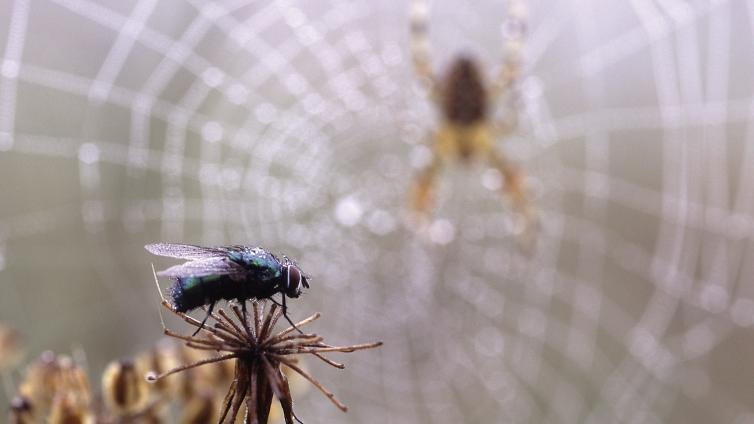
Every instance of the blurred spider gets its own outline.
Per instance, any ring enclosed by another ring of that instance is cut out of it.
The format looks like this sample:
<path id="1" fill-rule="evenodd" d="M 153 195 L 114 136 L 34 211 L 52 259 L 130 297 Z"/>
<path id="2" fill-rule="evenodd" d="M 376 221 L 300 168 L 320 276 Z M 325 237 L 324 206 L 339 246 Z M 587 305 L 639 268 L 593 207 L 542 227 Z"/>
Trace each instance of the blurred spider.
<path id="1" fill-rule="evenodd" d="M 510 95 L 522 71 L 521 53 L 526 30 L 526 11 L 522 2 L 518 0 L 510 0 L 508 5 L 507 18 L 504 28 L 506 59 L 496 80 L 491 83 L 485 82 L 476 61 L 466 56 L 459 56 L 453 61 L 447 74 L 442 78 L 436 77 L 431 68 L 427 31 L 428 9 L 426 4 L 420 1 L 414 2 L 411 15 L 412 54 L 415 70 L 428 91 L 431 99 L 441 113 L 441 124 L 429 137 L 432 141 L 432 155 L 430 163 L 422 169 L 415 179 L 412 190 L 412 208 L 418 218 L 426 222 L 434 203 L 436 181 L 444 166 L 453 161 L 470 162 L 474 159 L 482 161 L 495 170 L 502 179 L 499 189 L 505 201 L 509 201 L 518 215 L 522 218 L 524 234 L 536 224 L 536 214 L 529 200 L 524 173 L 498 149 L 493 145 L 496 139 L 510 136 L 517 128 L 517 119 L 515 112 L 506 117 L 506 122 L 494 122 L 490 106 L 504 95 Z"/>

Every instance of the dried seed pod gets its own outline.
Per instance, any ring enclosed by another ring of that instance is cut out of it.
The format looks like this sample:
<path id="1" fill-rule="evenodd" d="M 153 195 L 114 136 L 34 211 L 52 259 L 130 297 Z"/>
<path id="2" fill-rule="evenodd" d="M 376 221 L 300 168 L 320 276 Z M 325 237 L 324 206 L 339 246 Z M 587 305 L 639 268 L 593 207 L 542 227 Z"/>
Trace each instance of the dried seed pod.
<path id="1" fill-rule="evenodd" d="M 34 418 L 46 416 L 49 412 L 50 416 L 62 421 L 50 421 L 55 422 L 68 423 L 67 417 L 84 417 L 84 412 L 88 412 L 91 396 L 89 382 L 85 372 L 68 356 L 58 356 L 49 351 L 42 354 L 39 359 L 30 365 L 20 386 L 19 391 L 21 396 L 34 406 Z"/>
<path id="2" fill-rule="evenodd" d="M 91 386 L 86 372 L 79 366 L 75 362 L 70 356 L 59 356 L 58 360 L 60 371 L 58 386 L 56 388 L 58 393 L 66 393 L 74 397 L 75 402 L 82 405 L 88 409 L 91 401 Z"/>
<path id="3" fill-rule="evenodd" d="M 141 374 L 133 362 L 129 361 L 115 361 L 110 363 L 103 374 L 102 379 L 103 396 L 106 406 L 115 414 L 120 416 L 138 413 L 144 409 L 148 400 L 148 388 Z"/>
<path id="4" fill-rule="evenodd" d="M 220 402 L 214 390 L 199 390 L 194 393 L 191 399 L 187 400 L 183 408 L 183 415 L 181 419 L 181 423 L 186 424 L 199 424 L 217 422 L 219 418 L 218 414 Z"/>
<path id="5" fill-rule="evenodd" d="M 9 420 L 10 424 L 32 424 L 36 421 L 34 416 L 32 406 L 28 399 L 22 396 L 16 396 L 11 402 Z"/>
<path id="6" fill-rule="evenodd" d="M 49 410 L 57 387 L 60 373 L 60 367 L 57 356 L 52 351 L 45 351 L 40 357 L 27 368 L 24 378 L 19 388 L 20 395 L 32 405 L 34 405 L 35 413 Z"/>
<path id="7" fill-rule="evenodd" d="M 88 405 L 84 404 L 76 394 L 62 392 L 53 399 L 51 410 L 48 419 L 48 423 L 53 424 L 94 424 L 94 418 L 88 408 Z"/>

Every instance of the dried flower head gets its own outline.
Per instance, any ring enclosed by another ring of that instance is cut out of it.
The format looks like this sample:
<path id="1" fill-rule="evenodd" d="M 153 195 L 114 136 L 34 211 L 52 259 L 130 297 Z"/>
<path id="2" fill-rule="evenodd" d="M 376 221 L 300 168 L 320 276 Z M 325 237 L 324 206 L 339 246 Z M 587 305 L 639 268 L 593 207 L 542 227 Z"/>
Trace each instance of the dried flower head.
<path id="1" fill-rule="evenodd" d="M 54 397 L 48 420 L 49 424 L 94 424 L 95 420 L 88 404 L 82 403 L 80 398 L 74 393 L 66 392 L 60 392 Z"/>
<path id="2" fill-rule="evenodd" d="M 23 341 L 21 335 L 15 330 L 9 327 L 0 324 L 0 371 L 14 367 L 21 359 L 23 351 Z"/>
<path id="3" fill-rule="evenodd" d="M 136 414 L 143 411 L 148 401 L 148 393 L 149 389 L 140 376 L 134 363 L 130 361 L 112 361 L 105 370 L 102 376 L 102 382 L 103 398 L 106 406 L 112 411 L 121 416 Z"/>
<path id="4" fill-rule="evenodd" d="M 89 381 L 85 371 L 68 356 L 58 355 L 48 351 L 42 354 L 40 358 L 30 365 L 19 388 L 19 394 L 15 403 L 12 407 L 11 416 L 19 422 L 25 422 L 21 419 L 27 416 L 33 418 L 33 422 L 40 422 L 47 416 L 47 422 L 54 424 L 63 423 L 84 423 L 91 422 L 93 418 L 90 411 L 91 395 Z"/>
<path id="5" fill-rule="evenodd" d="M 102 397 L 93 397 L 84 370 L 68 356 L 47 352 L 28 366 L 10 407 L 7 421 L 13 424 L 31 424 L 35 423 L 64 424 L 88 423 L 109 424 L 127 423 L 154 424 L 178 422 L 186 424 L 201 424 L 216 421 L 219 407 L 226 392 L 218 387 L 229 385 L 233 375 L 227 371 L 227 364 L 220 363 L 201 368 L 202 373 L 184 373 L 164 379 L 165 385 L 146 383 L 143 377 L 148 370 L 159 369 L 166 370 L 177 366 L 186 358 L 185 353 L 192 352 L 191 358 L 203 358 L 206 352 L 199 352 L 184 346 L 179 346 L 172 343 L 160 343 L 155 347 L 137 356 L 137 360 L 120 360 L 111 362 L 102 374 Z M 203 374 L 213 377 L 212 381 Z"/>
<path id="6" fill-rule="evenodd" d="M 344 365 L 331 360 L 323 355 L 330 352 L 351 352 L 378 347 L 383 343 L 379 342 L 347 346 L 332 346 L 324 343 L 321 336 L 314 334 L 291 333 L 319 318 L 317 313 L 275 334 L 274 328 L 283 311 L 273 304 L 266 312 L 263 303 L 253 301 L 251 318 L 241 312 L 241 308 L 236 304 L 229 305 L 233 316 L 221 309 L 209 315 L 215 323 L 207 325 L 183 313 L 173 310 L 168 302 L 162 299 L 163 306 L 200 331 L 194 336 L 181 335 L 163 327 L 165 335 L 184 341 L 187 346 L 197 350 L 219 352 L 218 356 L 196 361 L 159 374 L 151 373 L 146 377 L 148 381 L 157 382 L 171 375 L 205 365 L 227 361 L 235 361 L 234 376 L 220 409 L 219 422 L 234 422 L 240 411 L 245 408 L 245 423 L 264 423 L 268 421 L 273 394 L 278 398 L 287 424 L 292 424 L 294 419 L 298 420 L 293 411 L 293 402 L 287 378 L 280 367 L 284 365 L 307 380 L 331 400 L 333 404 L 345 412 L 347 407 L 310 374 L 298 365 L 296 355 L 309 354 L 336 368 L 343 369 Z"/>
<path id="7" fill-rule="evenodd" d="M 12 424 L 33 424 L 35 421 L 31 404 L 28 399 L 22 396 L 17 396 L 11 400 L 9 422 Z"/>

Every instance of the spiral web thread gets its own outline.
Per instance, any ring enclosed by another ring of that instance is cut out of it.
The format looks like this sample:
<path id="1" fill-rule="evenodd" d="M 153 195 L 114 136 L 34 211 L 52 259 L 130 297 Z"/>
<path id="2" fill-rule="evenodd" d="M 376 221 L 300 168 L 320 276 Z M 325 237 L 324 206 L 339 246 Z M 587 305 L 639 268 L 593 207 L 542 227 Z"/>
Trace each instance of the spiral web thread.
<path id="1" fill-rule="evenodd" d="M 754 232 L 754 174 L 750 172 L 753 6 L 731 1 L 636 0 L 622 3 L 529 1 L 530 35 L 525 50 L 526 74 L 520 85 L 520 132 L 500 144 L 526 168 L 536 189 L 543 226 L 531 255 L 516 249 L 509 216 L 486 186 L 490 175 L 480 168 L 447 169 L 442 178 L 439 209 L 428 242 L 416 239 L 402 224 L 413 167 L 436 117 L 410 66 L 407 6 L 396 2 L 178 1 L 11 0 L 0 6 L 0 207 L 0 317 L 31 333 L 30 351 L 82 342 L 91 358 L 122 355 L 129 343 L 100 347 L 113 328 L 123 329 L 124 339 L 148 343 L 155 335 L 142 329 L 155 324 L 147 261 L 139 246 L 158 240 L 208 244 L 253 243 L 289 253 L 314 277 L 312 291 L 297 303 L 296 317 L 321 308 L 330 336 L 368 335 L 386 341 L 384 349 L 352 367 L 349 377 L 332 385 L 352 407 L 347 417 L 307 399 L 302 414 L 331 422 L 754 422 L 752 343 L 754 308 L 748 240 Z M 464 49 L 477 55 L 492 75 L 501 61 L 500 25 L 506 5 L 495 2 L 435 2 L 431 4 L 430 31 L 436 70 Z"/>

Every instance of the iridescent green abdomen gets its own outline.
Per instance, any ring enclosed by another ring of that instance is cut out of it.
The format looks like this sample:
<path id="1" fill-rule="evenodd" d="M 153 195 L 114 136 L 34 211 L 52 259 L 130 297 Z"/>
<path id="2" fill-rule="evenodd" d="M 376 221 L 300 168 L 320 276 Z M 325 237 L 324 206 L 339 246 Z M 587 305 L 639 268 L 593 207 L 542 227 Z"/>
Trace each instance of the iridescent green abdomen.
<path id="1" fill-rule="evenodd" d="M 180 312 L 186 312 L 197 307 L 204 305 L 209 300 L 232 288 L 233 282 L 227 275 L 209 275 L 211 276 L 191 277 L 187 277 L 177 278 L 175 282 L 169 291 L 169 295 L 172 301 L 173 307 Z"/>

